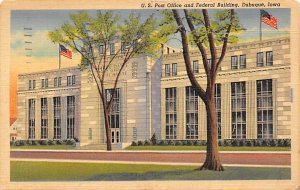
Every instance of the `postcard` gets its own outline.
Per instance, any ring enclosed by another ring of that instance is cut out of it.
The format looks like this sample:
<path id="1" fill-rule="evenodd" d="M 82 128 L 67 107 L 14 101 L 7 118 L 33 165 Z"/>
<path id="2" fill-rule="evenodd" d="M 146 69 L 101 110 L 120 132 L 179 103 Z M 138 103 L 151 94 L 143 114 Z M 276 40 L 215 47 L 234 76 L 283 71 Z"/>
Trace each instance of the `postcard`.
<path id="1" fill-rule="evenodd" d="M 0 6 L 1 25 L 0 110 L 0 115 L 3 131 L 0 135 L 1 149 L 1 186 L 5 189 L 206 189 L 296 189 L 299 185 L 299 99 L 299 4 L 294 1 L 196 1 L 114 1 L 62 1 L 4 0 Z"/>

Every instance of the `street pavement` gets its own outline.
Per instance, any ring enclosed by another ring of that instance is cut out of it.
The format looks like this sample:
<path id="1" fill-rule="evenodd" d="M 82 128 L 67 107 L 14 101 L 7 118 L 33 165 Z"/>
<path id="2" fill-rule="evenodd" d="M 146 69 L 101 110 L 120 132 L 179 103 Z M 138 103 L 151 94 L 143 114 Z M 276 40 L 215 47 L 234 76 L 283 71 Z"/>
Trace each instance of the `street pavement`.
<path id="1" fill-rule="evenodd" d="M 93 161 L 105 161 L 136 162 L 159 163 L 203 163 L 205 159 L 205 152 L 186 152 L 182 153 L 177 151 L 172 152 L 154 151 L 149 152 L 145 151 L 139 152 L 127 151 L 109 152 L 101 151 L 103 152 L 81 151 L 57 151 L 53 150 L 49 151 L 44 150 L 42 151 L 32 151 L 28 150 L 24 151 L 20 150 L 12 150 L 10 153 L 11 158 L 15 160 L 18 159 L 31 159 L 64 160 L 72 160 L 76 161 L 80 160 Z M 224 152 L 220 152 L 221 163 L 228 165 L 232 164 L 235 165 L 242 165 L 249 166 L 253 165 L 270 166 L 291 166 L 291 157 L 290 152 L 282 152 L 278 153 L 270 152 L 244 152 L 230 152 L 228 153 Z"/>

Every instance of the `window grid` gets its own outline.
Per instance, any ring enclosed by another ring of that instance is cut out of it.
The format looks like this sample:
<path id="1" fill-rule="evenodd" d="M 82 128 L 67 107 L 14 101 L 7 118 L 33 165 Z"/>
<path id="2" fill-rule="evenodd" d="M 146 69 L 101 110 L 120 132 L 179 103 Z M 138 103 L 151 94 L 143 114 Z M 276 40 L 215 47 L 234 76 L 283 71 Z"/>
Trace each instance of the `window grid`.
<path id="1" fill-rule="evenodd" d="M 240 69 L 242 69 L 246 68 L 246 55 L 240 55 Z"/>
<path id="2" fill-rule="evenodd" d="M 198 139 L 198 97 L 193 87 L 189 86 L 185 88 L 186 92 L 186 139 Z"/>
<path id="3" fill-rule="evenodd" d="M 232 118 L 232 138 L 235 139 L 242 139 L 246 138 L 246 91 L 245 82 L 233 82 L 235 83 L 231 83 L 231 98 Z"/>
<path id="4" fill-rule="evenodd" d="M 198 60 L 194 60 L 193 63 L 193 72 L 195 73 L 199 73 L 199 67 Z"/>
<path id="5" fill-rule="evenodd" d="M 272 66 L 273 64 L 273 52 L 271 51 L 267 51 L 266 54 L 266 66 Z"/>
<path id="6" fill-rule="evenodd" d="M 54 105 L 53 103 L 54 109 L 54 135 L 54 139 L 61 139 L 61 97 L 54 97 L 53 99 Z"/>
<path id="7" fill-rule="evenodd" d="M 176 76 L 177 74 L 177 63 L 173 63 L 172 66 L 172 76 Z"/>
<path id="8" fill-rule="evenodd" d="M 165 64 L 165 76 L 170 76 L 170 64 Z"/>
<path id="9" fill-rule="evenodd" d="M 218 139 L 221 139 L 221 84 L 215 84 L 215 104 L 216 120 L 218 132 Z"/>
<path id="10" fill-rule="evenodd" d="M 104 54 L 104 45 L 100 45 L 99 48 L 99 52 L 100 54 Z"/>
<path id="11" fill-rule="evenodd" d="M 257 52 L 257 67 L 263 67 L 264 65 L 264 56 L 263 52 L 259 52 L 258 54 Z"/>
<path id="12" fill-rule="evenodd" d="M 258 80 L 257 83 L 257 138 L 262 139 L 260 138 L 268 139 L 272 139 L 273 137 L 273 107 L 272 86 L 272 79 L 269 79 L 265 80 Z"/>
<path id="13" fill-rule="evenodd" d="M 31 139 L 35 139 L 35 99 L 29 99 L 29 107 L 28 112 L 29 110 L 28 117 L 29 124 L 28 133 L 28 138 Z"/>
<path id="14" fill-rule="evenodd" d="M 238 69 L 238 56 L 231 56 L 231 69 L 233 70 Z"/>
<path id="15" fill-rule="evenodd" d="M 120 89 L 118 88 L 115 89 L 115 94 L 111 104 L 109 116 L 109 120 L 111 129 L 111 142 L 114 143 L 119 143 L 120 141 L 120 102 Z M 113 95 L 113 89 L 107 89 L 106 92 L 106 98 L 107 102 L 110 101 Z"/>
<path id="16" fill-rule="evenodd" d="M 176 103 L 176 89 L 175 87 L 173 88 L 166 88 L 166 139 L 175 139 L 177 138 L 176 134 L 177 124 Z"/>
<path id="17" fill-rule="evenodd" d="M 47 98 L 41 98 L 41 139 L 47 139 L 48 137 L 48 105 Z"/>
<path id="18" fill-rule="evenodd" d="M 74 138 L 75 122 L 75 96 L 67 96 L 67 139 L 72 139 Z"/>
<path id="19" fill-rule="evenodd" d="M 110 55 L 115 55 L 115 45 L 116 44 L 112 43 L 110 45 Z"/>

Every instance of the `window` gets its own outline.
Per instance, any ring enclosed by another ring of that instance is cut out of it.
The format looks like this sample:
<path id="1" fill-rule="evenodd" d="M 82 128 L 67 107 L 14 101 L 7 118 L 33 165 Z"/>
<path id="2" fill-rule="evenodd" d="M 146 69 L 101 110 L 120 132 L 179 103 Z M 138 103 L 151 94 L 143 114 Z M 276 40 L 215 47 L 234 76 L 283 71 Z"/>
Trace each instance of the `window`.
<path id="1" fill-rule="evenodd" d="M 240 69 L 242 69 L 246 68 L 246 55 L 240 55 Z"/>
<path id="2" fill-rule="evenodd" d="M 105 46 L 101 45 L 99 47 L 99 52 L 100 54 L 104 54 L 104 47 Z"/>
<path id="3" fill-rule="evenodd" d="M 29 99 L 29 100 L 28 104 L 29 102 L 28 117 L 29 124 L 28 131 L 28 138 L 31 139 L 35 139 L 35 99 Z"/>
<path id="4" fill-rule="evenodd" d="M 61 77 L 55 77 L 54 80 L 54 87 L 58 87 L 61 86 Z"/>
<path id="5" fill-rule="evenodd" d="M 42 88 L 47 88 L 48 86 L 48 79 L 42 79 L 42 83 L 41 81 L 42 85 Z"/>
<path id="6" fill-rule="evenodd" d="M 36 89 L 36 80 L 32 80 L 32 86 L 31 83 L 31 79 L 29 82 L 29 89 Z"/>
<path id="7" fill-rule="evenodd" d="M 67 139 L 73 139 L 74 137 L 75 121 L 75 96 L 67 96 Z"/>
<path id="8" fill-rule="evenodd" d="M 198 60 L 194 60 L 193 63 L 193 72 L 195 73 L 199 73 L 199 69 Z"/>
<path id="9" fill-rule="evenodd" d="M 273 65 L 273 52 L 272 51 L 268 51 L 267 53 L 266 51 L 266 66 L 270 66 Z"/>
<path id="10" fill-rule="evenodd" d="M 195 90 L 190 86 L 189 86 L 185 88 L 186 94 L 186 139 L 198 139 L 198 97 Z"/>
<path id="11" fill-rule="evenodd" d="M 53 99 L 54 105 L 53 103 L 54 109 L 54 135 L 54 139 L 61 139 L 61 97 L 54 97 Z"/>
<path id="12" fill-rule="evenodd" d="M 256 84 L 257 86 L 257 138 L 272 139 L 273 137 L 273 107 L 272 86 L 272 79 L 267 79 L 269 80 L 258 80 Z"/>
<path id="13" fill-rule="evenodd" d="M 32 80 L 29 80 L 28 87 L 29 90 L 32 89 Z"/>
<path id="14" fill-rule="evenodd" d="M 168 76 L 170 76 L 170 64 L 165 64 L 165 74 L 166 78 Z"/>
<path id="15" fill-rule="evenodd" d="M 122 42 L 121 45 L 121 53 L 124 54 L 125 54 L 127 50 L 127 46 L 125 42 Z"/>
<path id="16" fill-rule="evenodd" d="M 89 128 L 88 133 L 88 140 L 92 140 L 92 128 Z"/>
<path id="17" fill-rule="evenodd" d="M 221 139 L 221 84 L 215 84 L 215 108 L 217 124 L 218 134 L 218 139 Z"/>
<path id="18" fill-rule="evenodd" d="M 133 137 L 133 141 L 137 141 L 137 127 L 133 127 L 133 135 L 132 133 Z"/>
<path id="19" fill-rule="evenodd" d="M 232 120 L 232 138 L 235 139 L 239 139 L 246 138 L 246 95 L 245 82 L 233 82 L 235 83 L 231 83 L 231 100 Z"/>
<path id="20" fill-rule="evenodd" d="M 115 45 L 116 44 L 112 43 L 110 45 L 110 55 L 114 55 L 115 53 Z"/>
<path id="21" fill-rule="evenodd" d="M 238 56 L 231 56 L 231 69 L 233 70 L 238 69 Z"/>
<path id="22" fill-rule="evenodd" d="M 263 67 L 264 65 L 264 57 L 263 52 L 259 52 L 258 54 L 257 52 L 257 67 Z"/>
<path id="23" fill-rule="evenodd" d="M 173 63 L 172 66 L 172 76 L 176 76 L 177 74 L 177 63 Z"/>
<path id="24" fill-rule="evenodd" d="M 166 126 L 166 139 L 176 139 L 177 120 L 176 107 L 176 88 L 166 88 Z"/>
<path id="25" fill-rule="evenodd" d="M 41 139 L 47 139 L 48 137 L 48 105 L 47 98 L 41 98 Z"/>
<path id="26" fill-rule="evenodd" d="M 112 143 L 119 143 L 120 141 L 120 119 L 120 89 L 116 87 L 114 97 L 113 94 L 114 89 L 107 89 L 106 92 L 106 100 L 109 101 L 113 98 L 110 109 L 109 119 L 110 123 L 111 131 L 111 137 Z"/>
<path id="27" fill-rule="evenodd" d="M 71 75 L 73 76 L 67 76 L 67 86 L 75 85 L 75 75 Z"/>

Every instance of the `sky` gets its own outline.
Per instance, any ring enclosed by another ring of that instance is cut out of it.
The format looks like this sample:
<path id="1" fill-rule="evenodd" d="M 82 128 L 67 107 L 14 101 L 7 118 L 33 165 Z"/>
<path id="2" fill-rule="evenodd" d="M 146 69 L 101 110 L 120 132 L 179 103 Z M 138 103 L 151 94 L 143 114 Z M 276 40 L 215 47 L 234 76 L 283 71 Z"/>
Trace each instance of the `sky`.
<path id="1" fill-rule="evenodd" d="M 11 117 L 16 117 L 16 100 L 17 76 L 19 73 L 23 73 L 53 69 L 58 69 L 58 45 L 53 43 L 48 39 L 47 34 L 48 32 L 60 27 L 63 23 L 70 22 L 69 15 L 76 13 L 80 10 L 24 10 L 11 11 L 11 91 Z M 247 30 L 239 34 L 240 42 L 259 40 L 260 10 L 258 9 L 236 9 L 241 25 Z M 278 30 L 272 28 L 262 23 L 263 39 L 278 37 L 289 35 L 290 29 L 290 9 L 283 8 L 277 9 L 263 9 L 277 18 L 278 26 Z M 114 10 L 114 14 L 119 14 L 123 18 L 127 18 L 130 13 L 133 13 L 139 15 L 143 21 L 152 14 L 157 20 L 161 20 L 162 16 L 158 10 Z M 69 59 L 62 57 L 62 68 L 75 66 L 79 64 L 80 58 L 79 54 L 73 54 L 73 59 Z M 167 43 L 176 48 L 181 48 L 180 40 L 171 40 Z M 95 15 L 96 11 L 94 10 L 88 10 L 89 14 Z M 210 16 L 217 10 L 209 10 Z M 180 39 L 179 35 L 175 35 L 174 38 Z M 25 30 L 25 28 L 29 28 L 32 30 Z M 31 35 L 31 37 L 25 36 L 27 35 Z"/>

